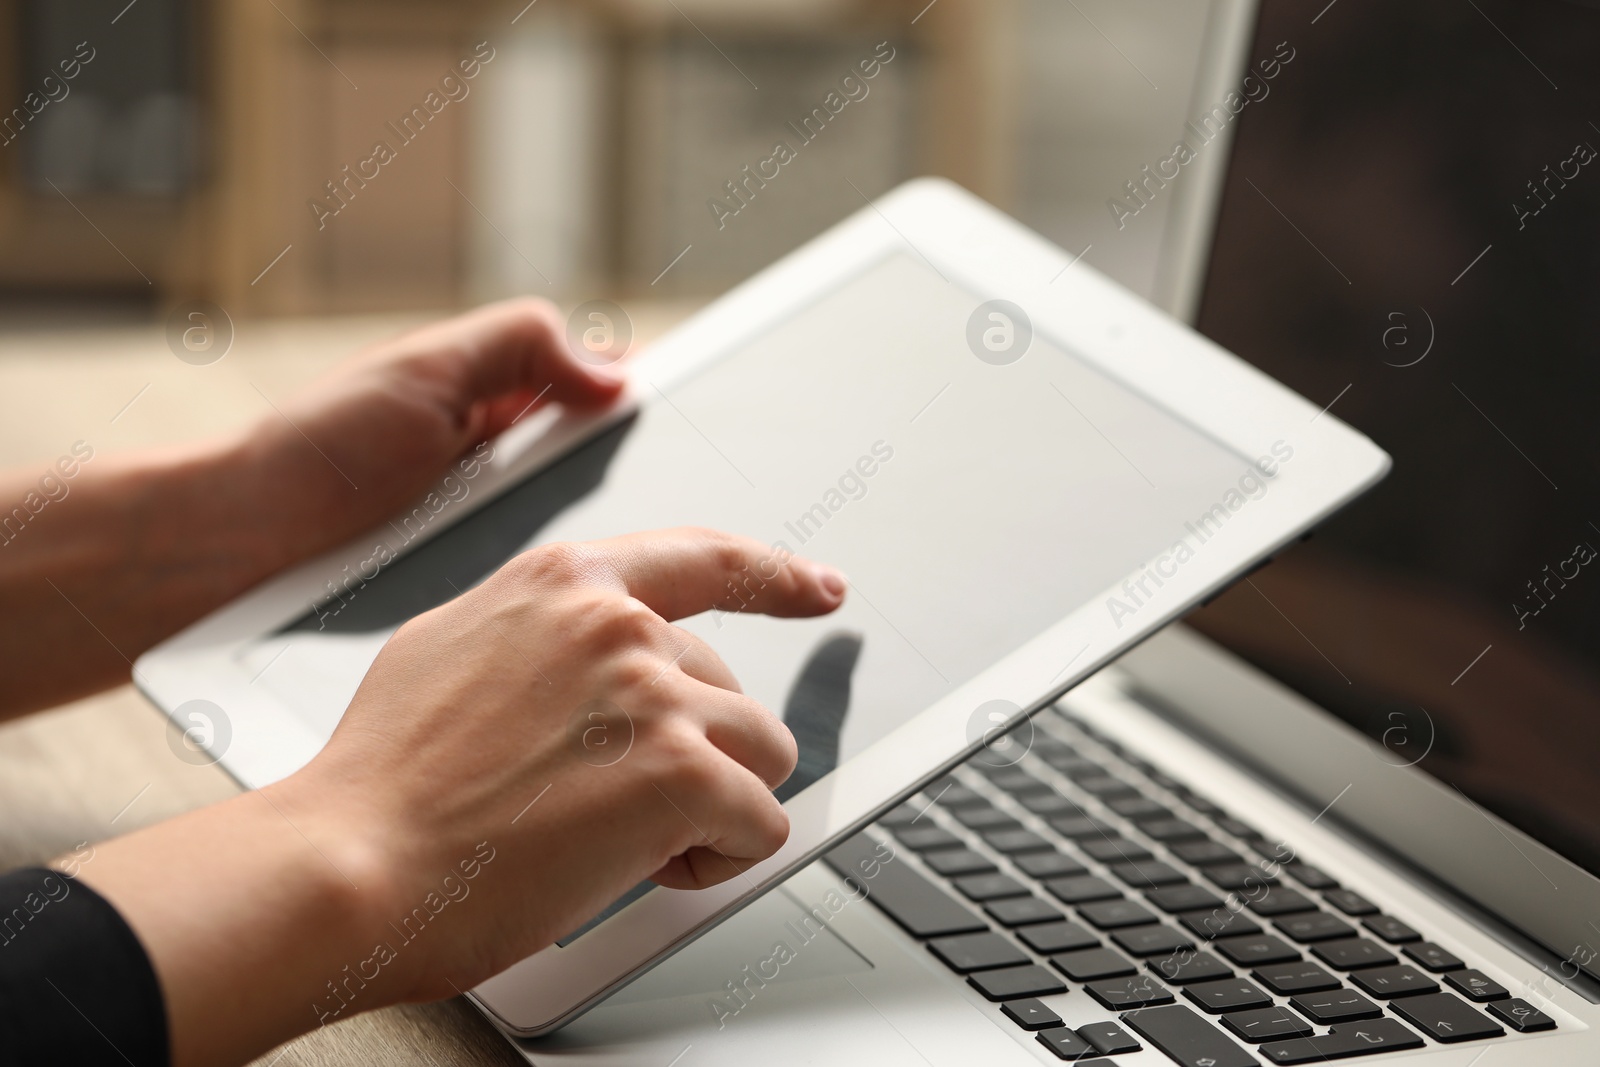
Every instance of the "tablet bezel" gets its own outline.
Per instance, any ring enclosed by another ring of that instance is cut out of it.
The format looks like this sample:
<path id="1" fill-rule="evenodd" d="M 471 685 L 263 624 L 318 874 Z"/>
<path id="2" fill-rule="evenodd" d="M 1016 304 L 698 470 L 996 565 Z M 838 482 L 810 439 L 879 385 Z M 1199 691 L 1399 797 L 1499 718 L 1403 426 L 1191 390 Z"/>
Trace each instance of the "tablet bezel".
<path id="1" fill-rule="evenodd" d="M 979 704 L 1005 699 L 1030 715 L 1153 632 L 1229 584 L 1381 479 L 1389 457 L 1357 432 L 952 183 L 921 178 L 901 186 L 709 305 L 639 357 L 626 401 L 602 415 L 582 418 L 553 415 L 511 431 L 526 447 L 501 449 L 476 480 L 472 496 L 444 512 L 413 545 L 441 531 L 572 448 L 648 405 L 887 255 L 910 254 L 969 295 L 1010 300 L 1026 310 L 1036 332 L 1243 457 L 1268 456 L 1275 440 L 1291 443 L 1295 459 L 1277 470 L 1270 493 L 1238 512 L 1131 617 L 1113 620 L 1104 605 L 1114 585 L 875 743 L 787 804 L 792 834 L 778 853 L 740 877 L 705 891 L 652 891 L 566 947 L 546 948 L 477 987 L 471 996 L 497 1025 L 519 1037 L 552 1031 L 636 977 L 975 750 L 967 723 Z M 133 672 L 141 690 L 168 713 L 199 697 L 227 708 L 231 738 L 219 761 L 242 783 L 256 788 L 302 767 L 324 743 L 292 712 L 255 686 L 240 654 L 251 644 L 304 614 L 330 575 L 366 560 L 375 541 L 395 542 L 392 529 L 380 528 L 264 584 L 141 657 Z"/>

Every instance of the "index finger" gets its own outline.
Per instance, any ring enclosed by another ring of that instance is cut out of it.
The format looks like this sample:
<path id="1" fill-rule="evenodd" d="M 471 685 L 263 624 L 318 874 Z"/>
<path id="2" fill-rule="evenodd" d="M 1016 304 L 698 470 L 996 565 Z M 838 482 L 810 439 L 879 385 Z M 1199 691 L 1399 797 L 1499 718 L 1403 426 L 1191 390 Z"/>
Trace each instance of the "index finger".
<path id="1" fill-rule="evenodd" d="M 631 594 L 669 622 L 715 608 L 728 612 L 749 611 L 780 617 L 806 617 L 832 612 L 844 601 L 845 577 L 832 567 L 802 558 L 751 538 L 703 528 L 679 528 L 626 535 L 592 544 L 605 554 L 608 570 Z"/>

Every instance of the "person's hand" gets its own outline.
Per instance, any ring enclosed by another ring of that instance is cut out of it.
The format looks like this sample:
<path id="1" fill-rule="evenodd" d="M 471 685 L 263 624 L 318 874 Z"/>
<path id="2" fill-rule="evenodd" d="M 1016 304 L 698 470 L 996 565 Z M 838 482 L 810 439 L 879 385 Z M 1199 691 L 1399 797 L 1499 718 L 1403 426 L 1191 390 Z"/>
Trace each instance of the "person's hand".
<path id="1" fill-rule="evenodd" d="M 499 434 L 521 416 L 552 403 L 585 410 L 603 405 L 617 398 L 624 384 L 619 369 L 585 362 L 570 350 L 560 312 L 547 301 L 529 298 L 491 304 L 460 316 L 424 326 L 365 350 L 262 417 L 251 432 L 247 455 L 252 498 L 269 504 L 286 563 L 344 541 L 404 509 L 473 445 Z"/>
<path id="2" fill-rule="evenodd" d="M 386 897 L 382 922 L 399 922 L 453 871 L 488 847 L 496 857 L 470 886 L 471 895 L 407 963 L 415 982 L 403 995 L 428 999 L 477 983 L 572 930 L 643 878 L 689 890 L 723 881 L 773 853 L 788 837 L 788 819 L 772 792 L 795 768 L 796 744 L 780 718 L 746 695 L 714 650 L 670 621 L 714 608 L 786 616 L 820 615 L 839 606 L 846 586 L 835 571 L 787 557 L 756 541 L 706 530 L 681 529 L 535 549 L 514 559 L 480 587 L 402 627 L 380 653 L 326 749 L 292 784 L 294 805 L 339 811 L 343 832 L 378 857 Z"/>
<path id="3" fill-rule="evenodd" d="M 624 388 L 615 367 L 592 366 L 570 351 L 559 314 L 547 302 L 529 299 L 491 305 L 375 345 L 290 399 L 267 399 L 273 408 L 248 429 L 210 441 L 104 456 L 82 441 L 41 479 L 38 466 L 0 473 L 0 497 L 28 504 L 26 536 L 11 535 L 0 558 L 0 601 L 30 624 L 0 644 L 0 674 L 9 682 L 0 696 L 0 719 L 66 701 L 126 680 L 129 661 L 268 576 L 371 529 L 410 506 L 473 446 L 499 433 L 524 413 L 552 403 L 583 410 L 612 402 Z"/>
<path id="4" fill-rule="evenodd" d="M 469 988 L 574 930 L 643 878 L 684 890 L 715 884 L 770 856 L 788 837 L 787 816 L 771 792 L 795 767 L 796 744 L 779 717 L 743 694 L 729 669 L 706 644 L 669 621 L 713 609 L 794 617 L 837 609 L 847 588 L 839 573 L 747 539 L 707 530 L 681 529 L 536 549 L 518 556 L 479 587 L 407 623 L 385 644 L 324 751 L 283 782 L 103 845 L 81 876 L 112 900 L 146 944 L 165 990 L 177 1064 L 239 1061 L 314 1025 L 398 1001 L 435 999 Z"/>

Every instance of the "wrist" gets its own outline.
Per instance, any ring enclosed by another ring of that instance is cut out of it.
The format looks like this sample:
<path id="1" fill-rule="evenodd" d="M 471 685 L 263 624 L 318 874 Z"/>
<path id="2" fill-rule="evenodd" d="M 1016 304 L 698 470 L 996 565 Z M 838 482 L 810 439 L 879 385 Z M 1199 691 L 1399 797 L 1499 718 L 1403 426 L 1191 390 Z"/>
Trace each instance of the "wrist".
<path id="1" fill-rule="evenodd" d="M 405 956 L 392 923 L 406 894 L 397 876 L 398 866 L 371 812 L 362 811 L 345 796 L 322 789 L 303 771 L 259 793 L 272 812 L 313 847 L 300 853 L 306 885 L 305 902 L 327 921 L 322 927 L 327 936 L 317 955 L 319 971 L 307 990 L 307 1025 L 325 1025 L 352 1015 L 405 1001 L 414 982 L 413 971 L 416 961 Z"/>
<path id="2" fill-rule="evenodd" d="M 320 797 L 300 792 L 292 778 L 101 845 L 77 875 L 113 903 L 139 937 L 161 982 L 176 1065 L 243 1062 L 306 1030 L 400 1000 L 405 988 L 396 974 L 359 973 L 383 922 L 383 867 L 336 831 L 336 813 L 323 814 L 316 805 Z"/>

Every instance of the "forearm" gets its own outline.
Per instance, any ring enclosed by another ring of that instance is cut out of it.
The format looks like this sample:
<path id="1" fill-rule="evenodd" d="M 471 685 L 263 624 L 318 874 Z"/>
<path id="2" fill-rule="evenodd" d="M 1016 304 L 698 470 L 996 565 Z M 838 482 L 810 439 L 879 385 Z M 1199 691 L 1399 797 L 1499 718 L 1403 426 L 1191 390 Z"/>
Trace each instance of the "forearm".
<path id="1" fill-rule="evenodd" d="M 254 434 L 206 444 L 125 456 L 94 455 L 67 478 L 54 466 L 49 481 L 29 467 L 0 474 L 0 598 L 11 620 L 0 648 L 0 675 L 8 681 L 0 700 L 0 719 L 57 704 L 127 680 L 134 658 L 288 562 L 289 542 L 282 529 L 291 517 L 274 515 L 256 499 L 249 471 L 259 464 Z"/>
<path id="2" fill-rule="evenodd" d="M 113 903 L 143 944 L 161 984 L 175 1067 L 242 1063 L 315 1026 L 394 1001 L 403 994 L 402 966 L 368 967 L 376 942 L 395 938 L 373 929 L 374 917 L 386 914 L 382 867 L 350 842 L 349 829 L 334 826 L 329 813 L 301 798 L 292 781 L 241 796 L 98 846 L 93 860 L 77 876 Z"/>

